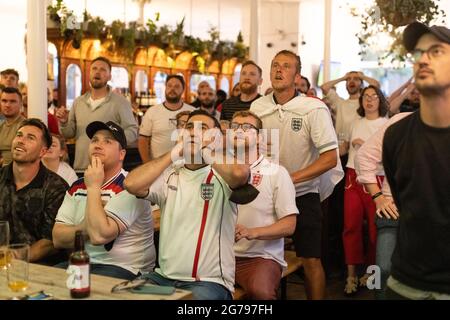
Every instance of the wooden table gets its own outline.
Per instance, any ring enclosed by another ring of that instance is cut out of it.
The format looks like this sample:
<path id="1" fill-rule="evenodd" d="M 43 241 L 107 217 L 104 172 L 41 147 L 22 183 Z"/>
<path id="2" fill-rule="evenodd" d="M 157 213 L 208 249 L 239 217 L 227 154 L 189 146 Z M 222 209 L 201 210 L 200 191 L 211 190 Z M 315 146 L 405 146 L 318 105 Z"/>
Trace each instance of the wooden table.
<path id="1" fill-rule="evenodd" d="M 68 276 L 65 269 L 51 267 L 29 263 L 29 286 L 26 291 L 18 292 L 14 292 L 9 289 L 7 285 L 5 270 L 0 270 L 0 300 L 3 300 L 18 296 L 34 293 L 43 290 L 47 293 L 52 294 L 56 299 L 67 300 L 71 300 L 70 291 L 66 286 L 66 281 Z M 140 294 L 136 294 L 124 291 L 115 293 L 111 293 L 111 288 L 115 285 L 126 280 L 91 274 L 91 292 L 89 297 L 81 300 L 167 300 L 192 299 L 192 293 L 189 291 L 178 289 L 171 295 Z"/>

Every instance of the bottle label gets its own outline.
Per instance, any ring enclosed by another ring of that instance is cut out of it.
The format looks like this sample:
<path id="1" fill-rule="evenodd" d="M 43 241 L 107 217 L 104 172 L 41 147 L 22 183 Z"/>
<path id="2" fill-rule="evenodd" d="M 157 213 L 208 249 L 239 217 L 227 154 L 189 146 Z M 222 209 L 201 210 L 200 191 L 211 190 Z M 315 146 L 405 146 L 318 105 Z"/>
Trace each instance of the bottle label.
<path id="1" fill-rule="evenodd" d="M 89 264 L 85 264 L 87 265 L 70 265 L 66 271 L 69 276 L 66 282 L 67 287 L 70 289 L 81 289 L 88 288 L 90 285 L 89 268 L 90 268 Z"/>

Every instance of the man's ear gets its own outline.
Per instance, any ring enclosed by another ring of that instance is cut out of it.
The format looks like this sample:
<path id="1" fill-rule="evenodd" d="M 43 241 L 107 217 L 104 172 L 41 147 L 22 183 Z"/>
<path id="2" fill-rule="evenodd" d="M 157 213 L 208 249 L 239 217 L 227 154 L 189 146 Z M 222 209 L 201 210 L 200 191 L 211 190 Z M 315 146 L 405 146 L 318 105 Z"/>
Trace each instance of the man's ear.
<path id="1" fill-rule="evenodd" d="M 124 159 L 126 155 L 126 149 L 121 149 L 120 152 L 120 160 L 123 161 L 124 161 Z"/>

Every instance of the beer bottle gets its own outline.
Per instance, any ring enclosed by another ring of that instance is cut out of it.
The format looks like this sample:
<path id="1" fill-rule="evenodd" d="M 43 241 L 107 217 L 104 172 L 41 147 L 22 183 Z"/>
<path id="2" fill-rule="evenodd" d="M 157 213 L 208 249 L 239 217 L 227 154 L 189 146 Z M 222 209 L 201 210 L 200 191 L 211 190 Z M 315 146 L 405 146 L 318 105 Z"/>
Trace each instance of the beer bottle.
<path id="1" fill-rule="evenodd" d="M 90 264 L 89 266 L 90 259 L 88 253 L 85 251 L 84 242 L 82 231 L 76 231 L 75 237 L 74 248 L 74 252 L 70 255 L 69 262 L 69 266 L 74 274 L 74 281 L 71 287 L 70 292 L 72 298 L 84 298 L 90 296 Z"/>

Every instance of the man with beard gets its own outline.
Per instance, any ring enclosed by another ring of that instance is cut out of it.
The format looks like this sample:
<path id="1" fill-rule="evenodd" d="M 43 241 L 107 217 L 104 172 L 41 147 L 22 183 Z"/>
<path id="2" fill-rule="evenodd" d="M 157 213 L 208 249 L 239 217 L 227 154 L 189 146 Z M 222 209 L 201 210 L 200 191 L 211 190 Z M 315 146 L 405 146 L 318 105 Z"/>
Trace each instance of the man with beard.
<path id="1" fill-rule="evenodd" d="M 388 278 L 386 296 L 391 299 L 416 299 L 421 300 L 450 299 L 450 165 L 450 29 L 443 26 L 429 27 L 415 21 L 404 30 L 403 39 L 406 50 L 411 53 L 413 65 L 415 84 L 420 94 L 420 109 L 389 127 L 384 135 L 382 156 L 385 171 L 396 206 L 400 215 L 396 246 L 392 258 L 391 276 Z"/>
<path id="2" fill-rule="evenodd" d="M 200 100 L 200 110 L 201 110 L 205 111 L 211 115 L 219 121 L 221 113 L 220 112 L 216 110 L 215 106 L 216 98 L 216 94 L 215 90 L 210 87 L 205 87 L 201 92 L 199 95 L 198 99 Z"/>
<path id="3" fill-rule="evenodd" d="M 196 108 L 198 108 L 201 106 L 201 102 L 199 98 L 203 89 L 210 87 L 210 85 L 205 79 L 198 84 L 197 91 L 197 98 L 193 101 L 191 103 L 192 106 Z"/>
<path id="4" fill-rule="evenodd" d="M 42 157 L 50 146 L 52 139 L 48 130 L 44 123 L 38 119 L 28 119 L 23 121 L 19 127 L 13 140 L 11 149 L 13 162 L 0 170 L 0 218 L 9 222 L 11 233 L 10 243 L 28 243 L 30 247 L 30 262 L 53 264 L 59 261 L 52 242 L 52 230 L 57 212 L 63 200 L 65 192 L 68 188 L 68 184 L 55 173 L 47 169 L 41 162 Z"/>
<path id="5" fill-rule="evenodd" d="M 420 106 L 420 94 L 412 80 L 414 79 L 412 77 L 390 95 L 388 100 L 390 107 L 389 113 L 392 115 L 398 113 L 409 112 L 413 112 L 418 110 Z"/>
<path id="6" fill-rule="evenodd" d="M 75 100 L 69 113 L 65 106 L 59 108 L 55 114 L 60 123 L 60 129 L 65 138 L 76 138 L 76 143 L 74 168 L 77 173 L 82 174 L 89 164 L 89 157 L 87 151 L 90 140 L 87 136 L 85 130 L 88 124 L 96 120 L 107 122 L 108 121 L 113 121 L 119 124 L 124 130 L 129 145 L 136 143 L 138 126 L 133 114 L 132 109 L 129 101 L 122 96 L 112 92 L 111 88 L 107 83 L 111 78 L 111 64 L 109 60 L 103 57 L 98 57 L 91 62 L 89 78 L 90 77 L 91 90 L 79 97 Z"/>
<path id="7" fill-rule="evenodd" d="M 195 108 L 183 102 L 182 97 L 185 87 L 185 82 L 183 77 L 179 75 L 169 75 L 166 80 L 165 95 L 166 99 L 163 103 L 150 108 L 146 112 L 142 120 L 139 131 L 138 147 L 143 164 L 168 152 L 174 146 L 176 141 L 171 141 L 172 134 L 176 128 L 176 116 L 179 112 L 186 111 L 193 111 Z"/>
<path id="8" fill-rule="evenodd" d="M 262 83 L 262 69 L 253 61 L 250 60 L 243 63 L 240 75 L 239 88 L 240 86 L 240 95 L 232 97 L 223 102 L 222 107 L 221 116 L 221 120 L 226 120 L 230 121 L 232 118 L 234 113 L 240 111 L 245 111 L 249 109 L 252 102 L 262 96 L 258 92 L 258 88 Z"/>
<path id="9" fill-rule="evenodd" d="M 21 123 L 25 118 L 21 114 L 22 96 L 17 88 L 9 87 L 3 89 L 2 93 L 0 95 L 0 112 L 5 116 L 5 121 L 0 124 L 0 166 L 4 166 L 10 164 L 12 160 L 11 147 L 12 142 Z"/>

